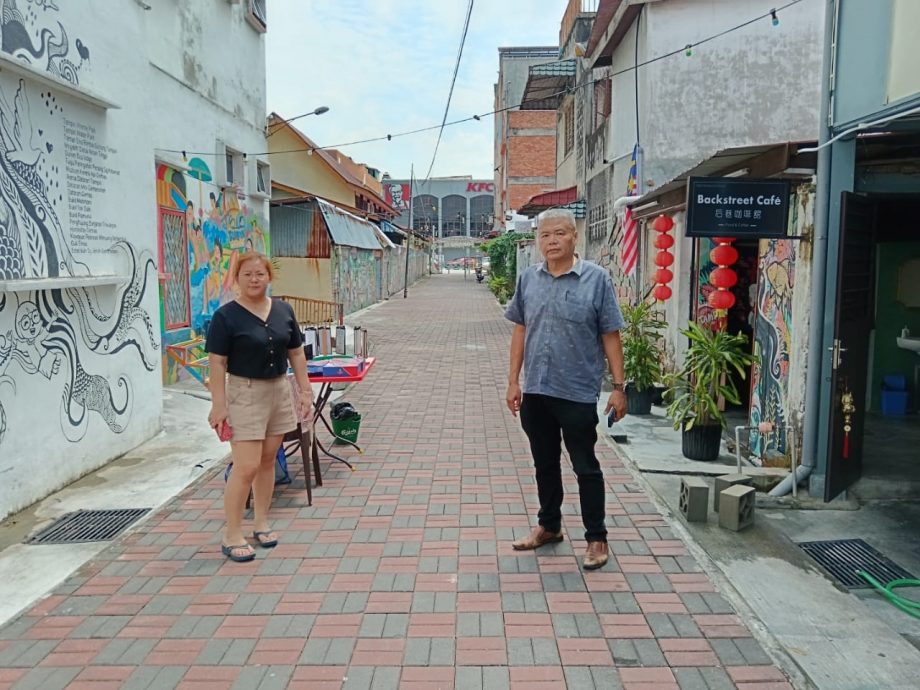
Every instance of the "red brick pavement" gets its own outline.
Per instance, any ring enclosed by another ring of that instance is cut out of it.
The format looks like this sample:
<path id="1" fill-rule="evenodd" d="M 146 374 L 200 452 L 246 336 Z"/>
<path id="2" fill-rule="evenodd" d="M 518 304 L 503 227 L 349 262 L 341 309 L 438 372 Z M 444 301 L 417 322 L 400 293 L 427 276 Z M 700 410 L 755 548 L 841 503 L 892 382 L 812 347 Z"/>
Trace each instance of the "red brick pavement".
<path id="1" fill-rule="evenodd" d="M 345 451 L 357 465 L 354 474 L 336 462 L 324 467 L 324 486 L 314 492 L 314 506 L 306 507 L 302 475 L 278 492 L 272 515 L 282 543 L 247 565 L 230 563 L 219 554 L 222 481 L 220 474 L 189 489 L 78 572 L 48 597 L 0 630 L 0 688 L 398 688 L 781 688 L 789 685 L 609 448 L 598 443 L 608 485 L 609 537 L 614 556 L 605 569 L 585 574 L 578 565 L 583 546 L 574 475 L 566 471 L 565 542 L 531 553 L 514 553 L 509 542 L 527 531 L 537 508 L 526 438 L 503 405 L 510 328 L 484 286 L 458 276 L 437 276 L 361 316 L 379 363 L 368 379 L 345 395 L 362 413 L 361 441 L 366 454 Z"/>

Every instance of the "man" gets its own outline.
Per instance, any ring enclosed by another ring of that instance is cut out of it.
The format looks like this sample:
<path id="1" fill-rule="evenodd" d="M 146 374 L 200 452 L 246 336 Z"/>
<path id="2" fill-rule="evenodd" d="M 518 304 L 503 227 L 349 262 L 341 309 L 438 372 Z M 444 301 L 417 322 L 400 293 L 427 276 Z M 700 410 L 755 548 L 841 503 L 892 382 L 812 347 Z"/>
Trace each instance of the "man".
<path id="1" fill-rule="evenodd" d="M 619 330 L 625 325 L 607 272 L 596 265 L 584 261 L 575 255 L 577 235 L 574 215 L 565 209 L 551 209 L 538 216 L 537 243 L 545 261 L 523 270 L 504 316 L 515 323 L 511 342 L 509 383 L 505 400 L 513 416 L 520 412 L 522 426 L 530 441 L 540 505 L 538 526 L 526 537 L 511 544 L 515 550 L 529 550 L 562 540 L 561 521 L 563 486 L 561 475 L 561 443 L 563 439 L 578 479 L 581 509 L 587 547 L 582 566 L 587 570 L 603 567 L 608 561 L 604 479 L 594 448 L 597 438 L 597 407 L 606 356 L 613 379 L 613 390 L 607 402 L 605 414 L 615 409 L 618 419 L 626 414 L 623 354 Z M 523 394 L 518 380 L 523 366 L 524 374 Z"/>

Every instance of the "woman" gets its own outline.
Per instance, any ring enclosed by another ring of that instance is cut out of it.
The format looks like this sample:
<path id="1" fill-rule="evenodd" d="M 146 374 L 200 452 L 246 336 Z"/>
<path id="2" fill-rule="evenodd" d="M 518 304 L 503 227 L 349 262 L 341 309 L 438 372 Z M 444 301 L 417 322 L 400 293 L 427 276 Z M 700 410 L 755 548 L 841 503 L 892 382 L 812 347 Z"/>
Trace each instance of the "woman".
<path id="1" fill-rule="evenodd" d="M 286 303 L 266 296 L 273 274 L 270 261 L 262 254 L 251 252 L 241 255 L 234 268 L 234 278 L 239 290 L 238 297 L 219 308 L 213 316 L 205 343 L 209 358 L 212 407 L 208 417 L 209 424 L 217 430 L 227 420 L 232 428 L 231 446 L 233 467 L 226 485 L 224 503 L 226 525 L 221 552 L 235 562 L 254 560 L 255 552 L 242 533 L 242 520 L 245 503 L 251 488 L 253 495 L 254 521 L 253 538 L 260 547 L 271 548 L 279 543 L 268 523 L 268 512 L 273 492 L 275 460 L 283 435 L 297 426 L 287 376 L 288 362 L 292 365 L 300 393 L 301 409 L 312 410 L 312 393 L 307 374 L 301 332 L 292 308 Z"/>

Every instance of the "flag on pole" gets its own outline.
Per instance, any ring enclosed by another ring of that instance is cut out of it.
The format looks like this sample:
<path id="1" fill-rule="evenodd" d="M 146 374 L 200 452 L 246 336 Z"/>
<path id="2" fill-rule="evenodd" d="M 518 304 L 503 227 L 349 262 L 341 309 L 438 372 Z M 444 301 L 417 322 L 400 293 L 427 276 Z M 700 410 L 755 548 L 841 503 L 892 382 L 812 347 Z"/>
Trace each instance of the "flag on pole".
<path id="1" fill-rule="evenodd" d="M 631 208 L 627 205 L 625 209 L 623 227 L 623 234 L 620 258 L 621 269 L 625 275 L 630 276 L 635 272 L 638 254 L 638 239 L 637 222 L 632 216 Z M 638 157 L 638 143 L 633 149 L 627 184 L 627 197 L 636 195 L 638 187 L 637 161 Z"/>

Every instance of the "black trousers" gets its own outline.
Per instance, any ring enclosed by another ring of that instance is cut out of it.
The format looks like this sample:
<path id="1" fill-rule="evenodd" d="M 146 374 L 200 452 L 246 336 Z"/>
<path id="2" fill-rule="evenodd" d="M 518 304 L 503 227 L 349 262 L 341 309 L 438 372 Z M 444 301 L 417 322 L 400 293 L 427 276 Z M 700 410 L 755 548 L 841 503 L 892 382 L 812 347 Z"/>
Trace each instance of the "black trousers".
<path id="1" fill-rule="evenodd" d="M 598 411 L 594 403 L 580 403 L 544 395 L 524 394 L 520 409 L 521 423 L 530 443 L 534 464 L 540 505 L 539 524 L 549 531 L 559 531 L 561 527 L 561 509 L 564 493 L 561 471 L 561 443 L 563 440 L 578 479 L 581 510 L 586 541 L 606 541 L 607 532 L 605 524 L 605 488 L 603 475 L 594 449 L 597 438 Z"/>

